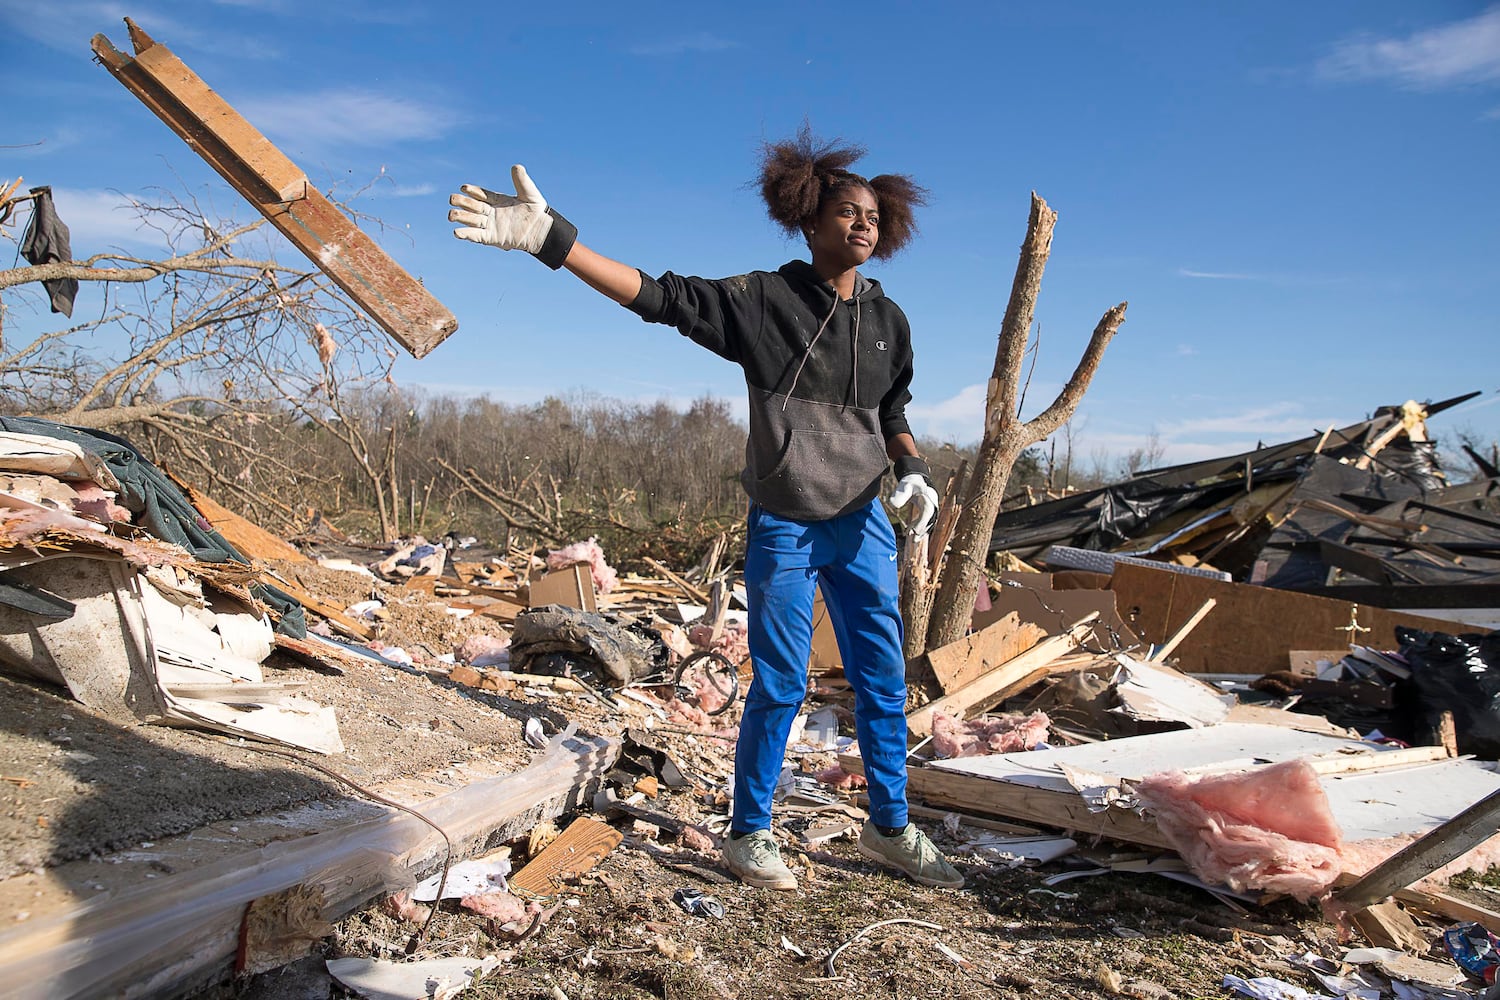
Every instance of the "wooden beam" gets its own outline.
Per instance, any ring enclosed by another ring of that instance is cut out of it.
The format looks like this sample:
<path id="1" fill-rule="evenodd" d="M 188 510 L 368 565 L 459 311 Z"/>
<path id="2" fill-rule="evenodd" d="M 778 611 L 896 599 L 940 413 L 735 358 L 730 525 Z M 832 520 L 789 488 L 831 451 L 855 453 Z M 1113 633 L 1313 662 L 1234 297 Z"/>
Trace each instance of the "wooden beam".
<path id="1" fill-rule="evenodd" d="M 134 59 L 117 50 L 102 34 L 93 36 L 92 51 L 104 67 L 166 124 L 259 211 L 413 357 L 422 358 L 458 328 L 455 316 L 310 183 L 304 173 L 181 61 L 127 18 L 126 22 L 136 54 Z"/>
<path id="2" fill-rule="evenodd" d="M 908 767 L 908 794 L 934 806 L 944 807 L 965 815 L 975 812 L 1014 819 L 1043 826 L 1100 835 L 1125 842 L 1169 850 L 1174 849 L 1153 820 L 1145 819 L 1131 810 L 1115 808 L 1093 813 L 1084 798 L 1073 789 L 1063 790 L 1021 785 L 933 767 Z M 864 775 L 863 764 L 858 755 L 844 754 L 837 759 L 846 772 Z"/>
<path id="3" fill-rule="evenodd" d="M 932 670 L 944 692 L 953 692 L 1032 647 L 1047 636 L 1046 629 L 1030 622 L 1021 622 L 1017 612 L 1011 612 L 995 622 L 953 643 L 930 650 L 925 654 Z"/>
<path id="4" fill-rule="evenodd" d="M 658 561 L 649 557 L 645 557 L 644 562 L 661 574 L 668 580 L 675 585 L 691 600 L 707 608 L 711 602 L 709 595 L 699 589 Z"/>
<path id="5" fill-rule="evenodd" d="M 998 695 L 1011 689 L 1014 682 L 1045 668 L 1053 661 L 1078 645 L 1074 631 L 1098 618 L 1097 613 L 1091 613 L 1063 633 L 1044 640 L 1025 652 L 981 675 L 973 681 L 940 698 L 909 713 L 907 718 L 909 735 L 920 738 L 931 734 L 933 714 L 939 711 L 962 718 L 969 710 L 980 710 L 994 703 Z"/>
<path id="6" fill-rule="evenodd" d="M 1411 885 L 1488 840 L 1500 830 L 1500 791 L 1495 791 L 1388 858 L 1352 885 L 1336 894 L 1336 902 L 1352 910 L 1359 910 Z"/>

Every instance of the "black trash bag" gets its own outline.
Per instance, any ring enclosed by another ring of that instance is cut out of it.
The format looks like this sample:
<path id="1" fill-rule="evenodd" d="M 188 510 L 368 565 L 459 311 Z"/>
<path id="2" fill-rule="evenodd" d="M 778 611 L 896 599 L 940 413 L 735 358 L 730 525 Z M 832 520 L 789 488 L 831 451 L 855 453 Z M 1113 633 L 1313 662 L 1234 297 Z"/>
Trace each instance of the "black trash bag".
<path id="1" fill-rule="evenodd" d="M 587 683 L 599 683 L 620 689 L 629 683 L 667 669 L 670 653 L 660 634 L 650 626 L 628 616 L 588 612 L 559 605 L 547 605 L 517 614 L 511 637 L 510 657 L 513 668 L 523 672 L 561 676 L 575 676 Z"/>
<path id="2" fill-rule="evenodd" d="M 1400 653 L 1413 671 L 1407 686 L 1407 697 L 1412 701 L 1418 738 L 1437 732 L 1441 715 L 1445 710 L 1453 713 L 1459 752 L 1487 760 L 1500 760 L 1500 632 L 1451 634 L 1395 626 Z"/>
<path id="3" fill-rule="evenodd" d="M 1405 480 L 1425 491 L 1439 490 L 1447 486 L 1446 478 L 1440 462 L 1434 441 L 1412 442 L 1404 435 L 1380 451 L 1375 461 L 1375 469 L 1383 475 Z"/>

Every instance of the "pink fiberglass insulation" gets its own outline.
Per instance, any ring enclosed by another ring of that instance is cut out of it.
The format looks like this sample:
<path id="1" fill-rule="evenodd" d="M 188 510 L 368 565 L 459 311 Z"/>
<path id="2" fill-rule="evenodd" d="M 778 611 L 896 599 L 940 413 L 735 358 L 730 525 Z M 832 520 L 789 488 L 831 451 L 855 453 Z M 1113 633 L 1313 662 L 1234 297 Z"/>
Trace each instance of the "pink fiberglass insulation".
<path id="1" fill-rule="evenodd" d="M 533 914 L 540 911 L 537 903 L 529 904 L 512 894 L 504 890 L 461 897 L 460 906 L 479 915 L 490 919 L 501 925 L 524 922 L 529 924 Z"/>
<path id="2" fill-rule="evenodd" d="M 840 765 L 835 764 L 816 775 L 816 780 L 835 788 L 848 789 L 867 788 L 867 781 L 862 775 L 847 773 Z"/>
<path id="3" fill-rule="evenodd" d="M 684 826 L 680 831 L 678 837 L 678 844 L 687 849 L 703 853 L 707 853 L 715 850 L 719 847 L 718 839 L 706 830 L 697 826 Z"/>
<path id="4" fill-rule="evenodd" d="M 585 563 L 589 565 L 596 591 L 600 594 L 609 594 L 619 585 L 616 571 L 607 564 L 604 553 L 594 537 L 582 542 L 576 542 L 557 550 L 550 550 L 547 559 L 547 565 L 550 570 L 560 570 L 579 563 Z"/>
<path id="5" fill-rule="evenodd" d="M 424 922 L 430 914 L 430 907 L 413 901 L 408 892 L 402 891 L 385 897 L 381 901 L 379 905 L 381 910 L 391 916 L 404 921 L 419 923 Z"/>
<path id="6" fill-rule="evenodd" d="M 1303 761 L 1289 761 L 1235 773 L 1195 778 L 1181 772 L 1165 772 L 1144 778 L 1136 787 L 1142 801 L 1154 815 L 1159 828 L 1196 874 L 1208 881 L 1222 883 L 1236 890 L 1259 889 L 1286 894 L 1303 901 L 1325 894 L 1343 868 L 1341 833 L 1313 768 Z"/>
<path id="7" fill-rule="evenodd" d="M 107 491 L 95 483 L 82 481 L 70 484 L 78 497 L 73 503 L 73 510 L 83 516 L 106 523 L 112 522 L 125 523 L 131 522 L 132 516 L 130 511 L 114 502 L 115 493 Z"/>
<path id="8" fill-rule="evenodd" d="M 740 622 L 727 622 L 722 626 L 718 639 L 712 639 L 712 626 L 708 624 L 693 625 L 687 635 L 694 646 L 721 654 L 732 664 L 741 664 L 749 657 L 747 624 Z"/>
<path id="9" fill-rule="evenodd" d="M 946 758 L 963 757 L 1028 750 L 1046 740 L 1051 719 L 1044 713 L 1004 714 L 967 721 L 937 710 L 932 717 L 932 744 L 936 755 Z"/>
<path id="10" fill-rule="evenodd" d="M 696 672 L 691 672 L 683 678 L 693 687 L 692 697 L 700 709 L 706 713 L 719 711 L 726 703 L 729 697 L 715 685 L 706 675 Z M 734 678 L 730 677 L 724 683 L 726 688 L 732 684 Z"/>

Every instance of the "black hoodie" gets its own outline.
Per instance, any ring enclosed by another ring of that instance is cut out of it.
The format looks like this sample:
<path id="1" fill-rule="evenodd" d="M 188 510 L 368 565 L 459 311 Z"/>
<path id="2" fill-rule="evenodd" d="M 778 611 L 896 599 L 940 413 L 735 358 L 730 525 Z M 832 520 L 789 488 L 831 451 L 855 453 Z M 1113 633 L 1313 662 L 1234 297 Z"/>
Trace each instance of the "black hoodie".
<path id="1" fill-rule="evenodd" d="M 629 308 L 647 321 L 665 324 L 744 369 L 749 396 L 750 429 L 741 481 L 751 499 L 777 515 L 798 520 L 824 520 L 858 509 L 875 497 L 888 464 L 885 442 L 910 430 L 904 414 L 913 370 L 909 325 L 900 308 L 883 294 L 878 282 L 857 275 L 854 296 L 839 302 L 832 286 L 803 261 L 791 261 L 774 272 L 759 271 L 724 279 L 685 277 L 668 272 L 656 280 L 642 273 L 642 290 Z"/>

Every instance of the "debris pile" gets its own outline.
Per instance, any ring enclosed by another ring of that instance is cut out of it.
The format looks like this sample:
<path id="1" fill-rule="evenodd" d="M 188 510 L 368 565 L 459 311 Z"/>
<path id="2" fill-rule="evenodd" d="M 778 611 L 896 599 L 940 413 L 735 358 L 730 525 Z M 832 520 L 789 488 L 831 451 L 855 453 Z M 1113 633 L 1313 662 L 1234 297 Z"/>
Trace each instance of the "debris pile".
<path id="1" fill-rule="evenodd" d="M 470 540 L 410 538 L 377 549 L 311 530 L 293 548 L 176 484 L 144 503 L 98 445 L 9 426 L 0 517 L 0 653 L 11 670 L 62 685 L 89 707 L 146 721 L 165 716 L 319 752 L 364 812 L 314 824 L 307 808 L 265 819 L 269 830 L 309 830 L 256 848 L 261 881 L 238 878 L 251 862 L 228 854 L 213 878 L 173 877 L 121 895 L 146 915 L 121 931 L 181 983 L 222 961 L 251 976 L 321 951 L 316 973 L 370 997 L 419 981 L 428 995 L 451 995 L 477 980 L 530 975 L 556 958 L 580 975 L 632 953 L 701 973 L 717 952 L 711 925 L 750 919 L 754 895 L 725 874 L 717 851 L 730 822 L 736 728 L 750 674 L 742 590 L 722 543 L 689 571 L 648 563 L 652 576 L 614 570 L 596 538 L 551 551 L 484 551 Z M 1068 904 L 1061 882 L 1161 876 L 1200 894 L 1194 927 L 1218 913 L 1242 922 L 1298 899 L 1326 909 L 1325 935 L 1226 969 L 1214 985 L 1266 997 L 1347 986 L 1365 996 L 1449 995 L 1483 964 L 1483 928 L 1500 932 L 1500 916 L 1453 890 L 1449 877 L 1490 865 L 1500 800 L 1497 644 L 1479 608 L 1441 609 L 1461 620 L 1416 613 L 1420 572 L 1465 573 L 1484 563 L 1493 484 L 1405 491 L 1415 460 L 1388 474 L 1413 414 L 1382 413 L 1366 425 L 1003 515 L 996 530 L 1010 557 L 989 576 L 966 637 L 910 662 L 910 808 L 970 879 L 965 891 L 923 897 L 928 917 L 998 889 Z M 260 669 L 275 653 L 332 673 L 359 664 L 439 688 L 512 722 L 518 764 L 472 760 L 421 778 L 360 787 L 361 761 L 281 720 L 287 696 Z M 818 602 L 806 708 L 793 727 L 771 829 L 807 892 L 828 891 L 871 870 L 855 846 L 867 812 L 852 696 L 827 614 Z M 886 951 L 896 936 L 992 987 L 1013 959 L 946 921 L 894 918 L 845 927 L 831 940 L 790 929 L 773 951 L 805 978 L 851 977 L 850 948 Z M 1376 544 L 1406 604 L 1342 598 L 1347 581 L 1297 589 L 1313 559 Z M 0 967 L 66 927 L 93 935 L 106 912 L 61 908 L 0 935 Z M 86 967 L 65 964 L 33 981 L 110 992 L 140 973 L 125 951 Z M 70 622 L 131 653 L 108 672 L 59 637 Z M 1095 976 L 1111 992 L 1149 997 L 1153 983 L 1101 965 Z M 194 951 L 160 928 L 176 920 L 235 945 Z M 1458 561 L 1425 547 L 1440 527 L 1468 532 Z M 421 634 L 409 626 L 418 607 L 450 627 Z M 1348 459 L 1379 439 L 1384 465 Z M 349 581 L 335 592 L 312 567 Z M 1357 934 L 1372 947 L 1331 951 Z"/>

